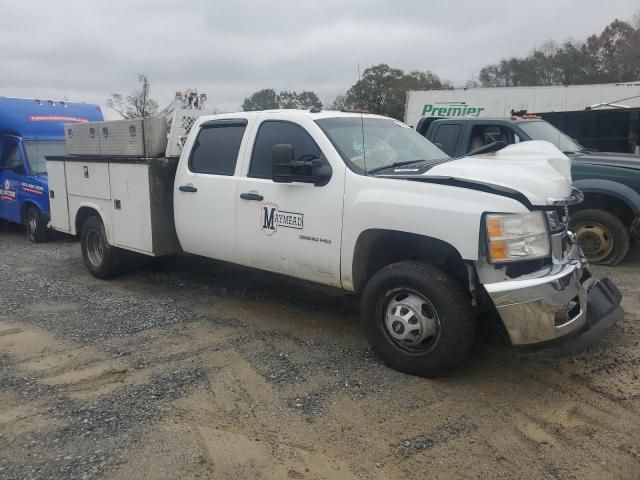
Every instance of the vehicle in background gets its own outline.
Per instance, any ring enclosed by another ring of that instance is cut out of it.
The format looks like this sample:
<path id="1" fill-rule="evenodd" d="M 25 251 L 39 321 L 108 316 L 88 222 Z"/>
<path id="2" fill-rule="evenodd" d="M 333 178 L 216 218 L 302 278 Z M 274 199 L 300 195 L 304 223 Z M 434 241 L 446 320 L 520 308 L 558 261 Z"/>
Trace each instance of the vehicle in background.
<path id="1" fill-rule="evenodd" d="M 470 118 L 485 118 L 508 117 L 512 111 L 523 111 L 534 112 L 586 146 L 600 150 L 624 153 L 635 153 L 640 150 L 640 82 L 583 85 L 522 87 L 468 88 L 415 91 L 406 92 L 405 122 L 414 128 L 422 117 Z"/>
<path id="2" fill-rule="evenodd" d="M 34 242 L 47 241 L 50 209 L 45 155 L 59 155 L 64 153 L 64 123 L 83 123 L 104 119 L 100 107 L 96 105 L 73 102 L 0 97 L 0 219 L 25 225 L 28 238 Z"/>
<path id="3" fill-rule="evenodd" d="M 444 118 L 424 117 L 417 122 L 416 130 L 453 157 L 463 157 L 476 151 L 483 152 L 488 145 L 500 142 L 506 145 L 533 140 L 544 140 L 553 144 L 571 159 L 571 169 L 574 186 L 584 193 L 584 201 L 577 205 L 570 206 L 571 226 L 577 237 L 577 241 L 590 262 L 616 266 L 626 255 L 632 242 L 640 238 L 640 158 L 633 155 L 598 152 L 585 148 L 550 124 L 534 114 L 503 118 Z"/>
<path id="4" fill-rule="evenodd" d="M 587 148 L 601 151 L 623 153 L 631 153 L 640 158 L 640 108 L 609 108 L 603 109 L 599 108 L 576 111 L 550 112 L 539 114 L 542 118 Z"/>
<path id="5" fill-rule="evenodd" d="M 569 159 L 548 142 L 530 142 L 505 148 L 492 159 L 453 159 L 400 121 L 378 116 L 337 112 L 274 110 L 198 117 L 178 157 L 172 156 L 174 145 L 165 140 L 184 136 L 173 132 L 182 122 L 173 122 L 168 136 L 159 119 L 138 120 L 67 126 L 67 156 L 47 157 L 52 195 L 52 224 L 55 229 L 80 236 L 85 266 L 97 278 L 110 278 L 126 268 L 132 255 L 158 256 L 184 252 L 295 277 L 361 294 L 362 327 L 378 353 L 393 369 L 424 376 L 440 375 L 464 360 L 473 343 L 478 319 L 497 318 L 510 342 L 521 348 L 573 351 L 595 340 L 621 317 L 620 292 L 610 279 L 593 279 L 589 267 L 567 229 L 566 206 L 579 200 L 580 194 L 572 190 Z M 97 146 L 78 141 L 86 132 L 91 127 L 110 138 Z"/>

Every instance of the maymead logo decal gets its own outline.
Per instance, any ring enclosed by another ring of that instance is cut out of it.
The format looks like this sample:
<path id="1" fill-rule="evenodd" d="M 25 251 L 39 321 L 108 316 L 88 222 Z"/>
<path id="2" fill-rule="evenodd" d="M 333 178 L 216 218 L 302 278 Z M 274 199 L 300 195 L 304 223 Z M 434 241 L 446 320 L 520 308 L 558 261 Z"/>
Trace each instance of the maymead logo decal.
<path id="1" fill-rule="evenodd" d="M 449 117 L 458 117 L 467 116 L 478 117 L 486 108 L 467 105 L 465 102 L 443 102 L 445 103 L 425 104 L 422 110 L 422 116 Z"/>
<path id="2" fill-rule="evenodd" d="M 304 214 L 280 210 L 277 204 L 270 202 L 266 202 L 261 205 L 260 212 L 260 223 L 262 231 L 269 237 L 278 231 L 278 227 L 282 227 L 303 230 L 303 215 Z"/>
<path id="3" fill-rule="evenodd" d="M 11 185 L 8 179 L 5 180 L 2 190 L 1 188 L 0 191 L 0 200 L 7 201 L 11 201 L 15 200 L 16 196 L 16 191 L 12 189 L 11 190 Z"/>

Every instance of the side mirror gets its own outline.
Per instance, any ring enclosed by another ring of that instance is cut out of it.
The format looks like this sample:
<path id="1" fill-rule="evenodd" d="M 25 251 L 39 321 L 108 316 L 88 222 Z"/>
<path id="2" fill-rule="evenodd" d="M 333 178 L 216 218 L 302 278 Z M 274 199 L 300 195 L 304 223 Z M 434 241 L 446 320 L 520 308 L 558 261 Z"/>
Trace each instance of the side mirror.
<path id="1" fill-rule="evenodd" d="M 279 183 L 289 183 L 293 182 L 312 183 L 316 186 L 322 186 L 329 182 L 332 174 L 332 169 L 329 163 L 324 159 L 316 158 L 311 155 L 302 156 L 299 160 L 294 160 L 294 150 L 292 144 L 277 144 L 272 147 L 272 181 Z"/>
<path id="2" fill-rule="evenodd" d="M 293 180 L 293 173 L 294 151 L 292 144 L 278 144 L 272 146 L 272 181 L 279 183 L 291 183 Z"/>

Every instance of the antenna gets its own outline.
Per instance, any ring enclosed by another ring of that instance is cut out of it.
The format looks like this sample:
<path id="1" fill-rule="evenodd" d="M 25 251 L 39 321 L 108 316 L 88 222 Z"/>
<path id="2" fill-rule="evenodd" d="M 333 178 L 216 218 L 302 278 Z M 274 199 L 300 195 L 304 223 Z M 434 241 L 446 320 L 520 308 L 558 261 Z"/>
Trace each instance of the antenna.
<path id="1" fill-rule="evenodd" d="M 360 71 L 360 67 L 358 63 L 357 67 L 358 73 L 358 82 L 360 86 L 358 95 L 360 104 L 361 128 L 362 139 L 362 143 L 363 161 L 365 176 L 367 175 L 366 158 L 365 138 L 364 127 L 364 123 L 363 112 L 364 108 L 362 94 L 362 86 L 361 81 L 362 79 Z"/>

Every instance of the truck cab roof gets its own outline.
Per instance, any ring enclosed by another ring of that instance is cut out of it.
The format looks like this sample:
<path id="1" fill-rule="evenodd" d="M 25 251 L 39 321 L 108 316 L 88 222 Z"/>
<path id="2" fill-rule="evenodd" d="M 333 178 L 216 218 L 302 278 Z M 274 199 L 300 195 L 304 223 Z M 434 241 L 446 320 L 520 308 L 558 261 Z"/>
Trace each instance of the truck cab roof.
<path id="1" fill-rule="evenodd" d="M 103 113 L 98 105 L 76 102 L 46 100 L 4 97 L 0 97 L 0 133 L 18 136 L 24 139 L 62 139 L 64 135 L 64 123 L 80 123 L 103 120 Z"/>
<path id="2" fill-rule="evenodd" d="M 367 113 L 361 113 L 347 112 L 328 110 L 322 110 L 318 111 L 294 109 L 274 109 L 272 110 L 237 112 L 211 115 L 201 117 L 203 121 L 220 118 L 251 118 L 267 114 L 278 116 L 287 116 L 293 118 L 307 118 L 315 121 L 316 120 L 327 118 L 375 118 L 398 121 L 389 117 Z"/>
<path id="3" fill-rule="evenodd" d="M 462 123 L 479 122 L 483 123 L 500 122 L 498 123 L 510 122 L 517 124 L 533 122 L 540 122 L 545 121 L 540 117 L 532 115 L 522 116 L 514 116 L 507 117 L 429 117 L 423 117 L 419 119 L 414 129 L 420 134 L 425 135 L 431 124 L 438 122 Z"/>

